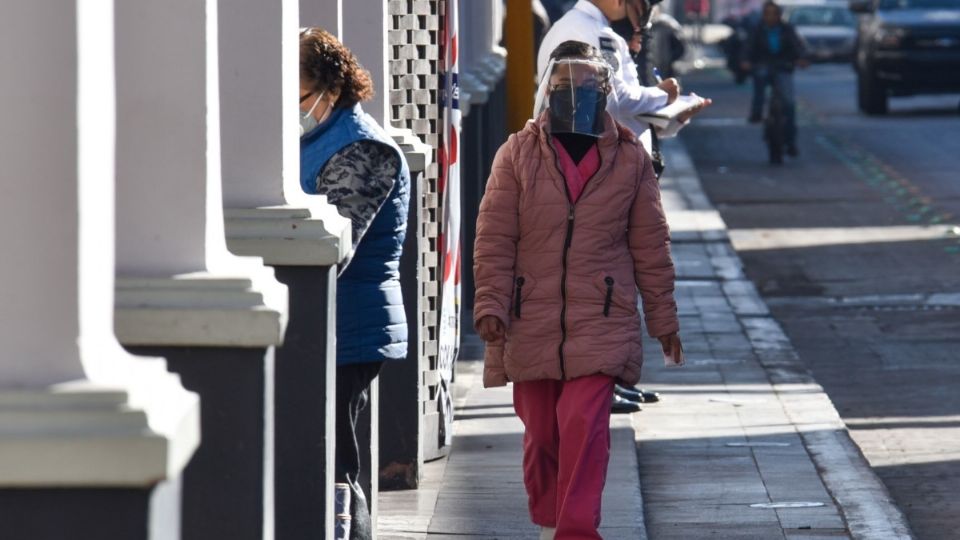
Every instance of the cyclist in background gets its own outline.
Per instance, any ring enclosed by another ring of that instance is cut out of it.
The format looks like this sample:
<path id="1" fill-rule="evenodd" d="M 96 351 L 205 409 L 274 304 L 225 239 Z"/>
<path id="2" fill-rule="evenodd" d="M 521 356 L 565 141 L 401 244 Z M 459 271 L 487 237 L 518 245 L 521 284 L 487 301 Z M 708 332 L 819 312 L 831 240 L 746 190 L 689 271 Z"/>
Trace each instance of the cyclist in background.
<path id="1" fill-rule="evenodd" d="M 785 140 L 787 155 L 797 156 L 795 108 L 793 74 L 795 66 L 805 67 L 809 65 L 806 45 L 793 26 L 783 20 L 781 7 L 771 0 L 767 0 L 763 5 L 761 22 L 752 30 L 745 44 L 741 65 L 744 72 L 753 73 L 754 85 L 749 122 L 758 124 L 762 119 L 762 111 L 765 99 L 766 87 L 771 86 L 775 92 L 779 92 L 783 106 L 786 128 Z"/>

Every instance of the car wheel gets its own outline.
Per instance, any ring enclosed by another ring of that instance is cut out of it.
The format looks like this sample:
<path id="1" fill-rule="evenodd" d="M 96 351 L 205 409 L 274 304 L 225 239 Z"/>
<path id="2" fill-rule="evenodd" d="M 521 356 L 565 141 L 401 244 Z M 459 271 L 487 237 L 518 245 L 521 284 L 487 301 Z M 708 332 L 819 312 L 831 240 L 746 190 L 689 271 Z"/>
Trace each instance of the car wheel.
<path id="1" fill-rule="evenodd" d="M 888 109 L 888 98 L 885 90 L 879 81 L 871 75 L 858 70 L 858 104 L 861 111 L 867 114 L 874 115 L 879 115 L 887 113 Z"/>

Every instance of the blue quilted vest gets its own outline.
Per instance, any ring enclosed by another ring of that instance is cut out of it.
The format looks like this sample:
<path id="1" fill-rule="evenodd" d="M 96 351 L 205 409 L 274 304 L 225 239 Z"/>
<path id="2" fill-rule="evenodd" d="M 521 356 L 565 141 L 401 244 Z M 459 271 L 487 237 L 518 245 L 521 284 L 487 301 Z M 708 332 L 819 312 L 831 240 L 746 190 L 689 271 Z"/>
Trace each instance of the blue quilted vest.
<path id="1" fill-rule="evenodd" d="M 399 275 L 399 261 L 407 227 L 410 175 L 403 153 L 372 117 L 364 112 L 358 104 L 349 109 L 336 108 L 329 119 L 301 139 L 301 188 L 308 194 L 316 194 L 316 178 L 333 155 L 354 142 L 368 140 L 389 146 L 398 154 L 401 165 L 393 188 L 360 242 L 349 265 L 337 279 L 337 365 L 343 365 L 405 358 L 407 354 L 407 327 Z"/>

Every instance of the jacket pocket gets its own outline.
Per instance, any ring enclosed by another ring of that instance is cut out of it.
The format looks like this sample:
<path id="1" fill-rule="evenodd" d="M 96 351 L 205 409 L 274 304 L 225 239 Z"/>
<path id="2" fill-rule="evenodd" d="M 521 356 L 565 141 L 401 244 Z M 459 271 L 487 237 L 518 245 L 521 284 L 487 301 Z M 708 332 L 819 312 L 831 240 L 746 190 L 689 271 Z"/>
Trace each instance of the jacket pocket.
<path id="1" fill-rule="evenodd" d="M 513 317 L 516 319 L 521 319 L 522 313 L 522 306 L 524 302 L 528 297 L 534 286 L 535 282 L 529 275 L 523 274 L 518 274 L 514 279 L 513 310 Z"/>
<path id="2" fill-rule="evenodd" d="M 604 284 L 606 285 L 605 298 L 603 308 L 603 313 L 604 317 L 609 317 L 609 313 L 610 309 L 613 299 L 615 280 L 609 276 L 604 276 Z"/>
<path id="3" fill-rule="evenodd" d="M 623 284 L 618 284 L 614 277 L 608 273 L 600 273 L 594 280 L 595 285 L 602 295 L 603 300 L 602 315 L 609 318 L 612 306 L 617 306 L 632 313 L 636 311 L 636 293 L 631 298 L 625 293 Z"/>

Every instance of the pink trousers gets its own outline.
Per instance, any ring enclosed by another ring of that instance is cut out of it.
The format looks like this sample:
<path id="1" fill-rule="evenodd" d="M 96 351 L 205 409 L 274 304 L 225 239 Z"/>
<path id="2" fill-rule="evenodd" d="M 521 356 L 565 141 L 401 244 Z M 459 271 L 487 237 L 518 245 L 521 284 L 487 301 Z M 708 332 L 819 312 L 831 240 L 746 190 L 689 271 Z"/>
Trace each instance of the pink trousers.
<path id="1" fill-rule="evenodd" d="M 531 519 L 537 525 L 556 528 L 556 540 L 602 539 L 597 530 L 601 520 L 601 502 L 610 454 L 610 439 L 609 420 L 614 378 L 604 375 L 593 375 L 566 381 L 547 380 L 513 383 L 514 408 L 525 426 L 523 464 L 524 482 L 527 490 Z"/>

